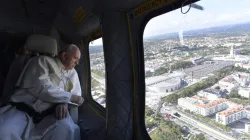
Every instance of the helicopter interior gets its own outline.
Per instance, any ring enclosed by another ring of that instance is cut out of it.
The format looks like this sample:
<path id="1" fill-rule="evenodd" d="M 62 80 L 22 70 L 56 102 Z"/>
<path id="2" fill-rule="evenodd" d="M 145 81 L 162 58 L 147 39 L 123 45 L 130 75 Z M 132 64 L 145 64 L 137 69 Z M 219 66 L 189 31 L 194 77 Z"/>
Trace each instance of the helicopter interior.
<path id="1" fill-rule="evenodd" d="M 81 58 L 80 63 L 76 68 L 80 80 L 82 91 L 82 95 L 85 100 L 84 104 L 78 109 L 79 125 L 82 131 L 82 139 L 127 139 L 150 139 L 145 127 L 144 115 L 145 109 L 145 86 L 143 44 L 143 31 L 148 21 L 152 18 L 159 15 L 198 1 L 198 0 L 127 0 L 108 0 L 104 1 L 100 0 L 74 0 L 76 1 L 56 0 L 2 0 L 0 6 L 0 44 L 1 46 L 0 91 L 2 91 L 5 79 L 12 62 L 15 58 L 15 52 L 24 45 L 27 36 L 34 34 L 40 34 L 50 36 L 56 39 L 58 43 L 58 48 L 71 43 L 76 44 L 81 50 L 83 54 Z M 103 37 L 103 42 L 106 73 L 106 109 L 94 101 L 90 93 L 91 89 L 90 83 L 91 79 L 89 51 L 89 43 L 90 41 Z"/>

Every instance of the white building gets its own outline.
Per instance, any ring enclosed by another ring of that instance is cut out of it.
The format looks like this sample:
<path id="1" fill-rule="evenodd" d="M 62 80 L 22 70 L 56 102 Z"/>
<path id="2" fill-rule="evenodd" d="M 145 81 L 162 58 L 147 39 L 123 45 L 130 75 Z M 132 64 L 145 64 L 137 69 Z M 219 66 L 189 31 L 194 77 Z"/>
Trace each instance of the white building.
<path id="1" fill-rule="evenodd" d="M 212 60 L 227 61 L 243 62 L 247 62 L 250 61 L 250 57 L 245 55 L 239 55 L 240 51 L 239 53 L 239 50 L 236 50 L 232 47 L 230 50 L 230 54 L 228 55 L 223 55 L 225 56 L 218 55 L 213 57 Z"/>
<path id="2" fill-rule="evenodd" d="M 245 108 L 244 112 L 245 110 L 245 118 L 250 120 L 250 108 Z"/>
<path id="3" fill-rule="evenodd" d="M 145 68 L 145 72 L 155 72 L 155 69 L 153 68 Z"/>
<path id="4" fill-rule="evenodd" d="M 203 98 L 199 96 L 192 96 L 194 97 L 179 98 L 178 101 L 178 105 L 184 109 L 190 110 L 191 111 L 204 116 L 208 116 L 214 114 L 218 112 L 226 109 L 227 108 L 226 99 L 222 98 L 215 100 L 211 102 L 208 101 L 207 98 Z"/>
<path id="5" fill-rule="evenodd" d="M 244 63 L 240 62 L 239 63 L 235 63 L 236 68 L 237 67 L 240 67 L 246 69 L 250 69 L 250 63 L 246 63 L 242 62 Z"/>
<path id="6" fill-rule="evenodd" d="M 205 97 L 209 100 L 218 100 L 216 99 L 220 98 L 220 90 L 212 89 L 206 89 L 208 90 L 203 90 L 198 92 L 197 95 L 203 97 Z"/>
<path id="7" fill-rule="evenodd" d="M 218 83 L 220 87 L 226 89 L 229 93 L 234 89 L 237 87 L 238 87 L 238 83 L 231 74 L 230 76 L 228 76 L 220 80 Z"/>
<path id="8" fill-rule="evenodd" d="M 174 78 L 171 78 L 155 83 L 148 85 L 147 84 L 147 88 L 149 91 L 160 92 L 172 92 L 177 90 L 181 88 L 182 86 L 182 79 L 181 79 L 177 77 L 172 77 Z"/>
<path id="9" fill-rule="evenodd" d="M 146 80 L 146 88 L 148 91 L 159 92 L 172 92 L 178 90 L 182 87 L 183 80 L 182 80 L 184 77 L 184 73 L 180 72 L 175 72 L 165 76 L 164 75 L 160 76 L 151 77 L 147 79 Z"/>
<path id="10" fill-rule="evenodd" d="M 198 103 L 199 100 L 191 97 L 187 97 L 183 98 L 179 98 L 178 101 L 178 105 L 184 109 L 187 109 L 193 112 L 196 112 L 197 110 L 197 108 L 195 104 Z"/>
<path id="11" fill-rule="evenodd" d="M 213 57 L 212 60 L 217 61 L 230 61 L 241 62 L 245 62 L 250 61 L 250 57 L 242 55 L 238 55 L 234 57 L 228 56 L 222 56 L 224 57 L 217 56 Z"/>
<path id="12" fill-rule="evenodd" d="M 197 113 L 200 114 L 204 116 L 208 116 L 216 113 L 220 111 L 224 110 L 228 107 L 226 102 L 227 100 L 223 98 L 220 98 L 220 99 L 212 101 L 213 102 L 205 103 L 200 103 L 196 104 L 197 110 L 196 114 Z"/>
<path id="13" fill-rule="evenodd" d="M 241 72 L 243 73 L 237 73 L 233 75 L 235 79 L 236 79 L 240 86 L 241 86 L 245 87 L 249 85 L 250 81 L 250 77 L 249 73 L 245 73 Z"/>
<path id="14" fill-rule="evenodd" d="M 229 93 L 235 89 L 239 89 L 237 88 L 242 87 L 243 93 L 241 94 L 246 94 L 246 90 L 245 92 L 243 88 L 247 88 L 249 86 L 250 82 L 250 75 L 248 73 L 238 72 L 240 73 L 235 73 L 226 77 L 219 81 L 217 85 L 219 86 L 221 90 L 224 89 L 226 89 Z M 245 98 L 245 95 L 244 96 Z M 247 95 L 246 96 L 247 98 Z"/>
<path id="15" fill-rule="evenodd" d="M 238 90 L 238 94 L 246 98 L 250 98 L 250 88 L 248 87 L 249 88 L 244 88 L 240 87 Z"/>
<path id="16" fill-rule="evenodd" d="M 232 45 L 230 52 L 230 56 L 233 57 L 239 55 L 240 55 L 240 50 L 236 49 L 235 50 L 233 46 Z"/>
<path id="17" fill-rule="evenodd" d="M 210 88 L 217 89 L 215 88 L 219 87 L 220 91 L 224 92 L 226 89 L 228 95 L 231 91 L 233 91 L 234 88 L 230 87 L 229 87 L 226 85 L 222 85 L 218 83 L 216 84 L 215 84 Z M 226 93 L 226 92 L 225 91 L 225 93 Z"/>
<path id="18" fill-rule="evenodd" d="M 250 123 L 246 123 L 245 126 L 245 133 L 250 133 Z"/>
<path id="19" fill-rule="evenodd" d="M 250 111 L 246 111 L 243 106 L 236 106 L 238 107 L 231 108 L 227 110 L 220 112 L 216 114 L 216 121 L 224 125 L 227 125 L 232 123 L 241 119 L 250 117 L 249 113 L 248 112 Z"/>

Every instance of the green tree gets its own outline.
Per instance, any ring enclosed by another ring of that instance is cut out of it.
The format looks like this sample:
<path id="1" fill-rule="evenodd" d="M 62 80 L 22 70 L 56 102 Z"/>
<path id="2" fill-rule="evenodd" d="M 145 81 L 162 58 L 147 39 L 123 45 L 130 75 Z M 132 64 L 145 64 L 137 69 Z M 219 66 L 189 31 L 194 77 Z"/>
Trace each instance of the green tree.
<path id="1" fill-rule="evenodd" d="M 145 78 L 150 77 L 154 76 L 153 75 L 153 72 L 151 72 L 147 71 L 146 73 L 145 71 Z"/>
<path id="2" fill-rule="evenodd" d="M 161 118 L 153 116 L 155 117 L 152 117 L 146 116 L 145 119 L 145 123 L 147 128 L 151 128 L 155 126 L 160 123 L 161 119 Z"/>
<path id="3" fill-rule="evenodd" d="M 146 126 L 147 128 L 151 128 L 157 124 L 157 123 L 154 122 L 156 121 L 146 120 Z"/>
<path id="4" fill-rule="evenodd" d="M 179 95 L 175 93 L 173 94 L 166 96 L 168 97 L 163 98 L 163 100 L 164 102 L 176 104 L 178 100 L 179 96 Z"/>
<path id="5" fill-rule="evenodd" d="M 154 131 L 153 131 L 150 135 L 153 140 L 183 140 L 182 135 L 183 135 L 181 131 L 181 127 L 172 122 L 167 120 L 167 121 L 161 118 L 159 121 L 160 123 L 159 127 Z"/>
<path id="6" fill-rule="evenodd" d="M 193 64 L 192 62 L 188 61 L 180 61 L 175 63 L 171 66 L 172 70 L 177 70 L 178 69 L 191 67 Z"/>
<path id="7" fill-rule="evenodd" d="M 220 90 L 220 86 L 217 86 L 214 88 Z"/>
<path id="8" fill-rule="evenodd" d="M 234 98 L 230 98 L 229 100 L 235 103 L 241 104 L 244 105 L 248 105 L 250 102 L 250 100 L 248 99 L 246 99 L 242 98 L 244 99 Z"/>
<path id="9" fill-rule="evenodd" d="M 248 70 L 244 68 L 238 67 L 234 67 L 234 70 L 238 72 L 244 72 L 249 73 L 249 70 Z"/>
<path id="10" fill-rule="evenodd" d="M 241 98 L 241 96 L 237 93 L 239 92 L 231 92 L 229 95 L 230 98 Z"/>
<path id="11" fill-rule="evenodd" d="M 197 135 L 193 135 L 191 138 L 191 140 L 206 140 L 206 139 L 204 135 L 204 134 L 201 133 Z"/>
<path id="12" fill-rule="evenodd" d="M 166 67 L 160 67 L 159 69 L 155 70 L 154 75 L 155 76 L 161 75 L 168 72 L 168 68 Z"/>
<path id="13" fill-rule="evenodd" d="M 154 114 L 154 113 L 151 108 L 146 105 L 145 108 L 145 114 L 146 116 L 150 116 Z"/>
<path id="14" fill-rule="evenodd" d="M 184 110 L 185 112 L 190 114 L 191 112 L 192 111 L 186 109 Z"/>
<path id="15" fill-rule="evenodd" d="M 105 73 L 101 71 L 94 69 L 93 68 L 92 72 L 101 77 L 105 77 Z"/>
<path id="16" fill-rule="evenodd" d="M 243 55 L 249 55 L 250 54 L 250 50 L 248 49 L 242 49 L 240 53 Z"/>

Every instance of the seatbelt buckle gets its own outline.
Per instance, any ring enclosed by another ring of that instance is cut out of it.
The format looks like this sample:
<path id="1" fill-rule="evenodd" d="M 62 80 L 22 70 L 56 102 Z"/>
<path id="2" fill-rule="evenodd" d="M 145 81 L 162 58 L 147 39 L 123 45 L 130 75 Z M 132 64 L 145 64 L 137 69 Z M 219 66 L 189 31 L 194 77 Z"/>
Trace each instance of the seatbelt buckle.
<path id="1" fill-rule="evenodd" d="M 32 114 L 31 118 L 32 118 L 34 124 L 36 124 L 43 120 L 44 117 L 39 113 L 35 112 L 36 113 Z"/>

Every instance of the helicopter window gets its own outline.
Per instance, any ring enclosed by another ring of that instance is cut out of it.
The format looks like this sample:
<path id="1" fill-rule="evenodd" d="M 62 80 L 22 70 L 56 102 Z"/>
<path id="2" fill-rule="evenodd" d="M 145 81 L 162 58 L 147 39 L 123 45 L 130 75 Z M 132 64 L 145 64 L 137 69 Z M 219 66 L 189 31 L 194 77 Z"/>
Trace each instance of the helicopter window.
<path id="1" fill-rule="evenodd" d="M 250 122 L 248 116 L 250 116 L 249 107 L 250 98 L 249 94 L 250 80 L 250 19 L 249 0 L 240 0 L 235 3 L 235 1 L 221 0 L 202 0 L 190 6 L 189 5 L 156 17 L 150 20 L 145 27 L 143 39 L 144 47 L 146 94 L 145 121 L 147 130 L 152 139 L 189 139 L 216 139 L 219 137 L 223 139 L 250 139 L 249 126 Z M 187 126 L 189 130 L 187 133 L 182 132 L 183 126 Z M 198 130 L 196 128 L 199 123 L 206 124 Z M 208 126 L 211 130 L 203 129 Z M 249 114 L 244 116 L 238 114 Z"/>
<path id="2" fill-rule="evenodd" d="M 102 41 L 102 38 L 90 42 L 89 47 L 90 62 L 91 74 L 91 92 L 93 99 L 104 107 L 106 106 L 105 100 L 106 96 L 105 87 L 105 72 L 104 57 Z"/>

